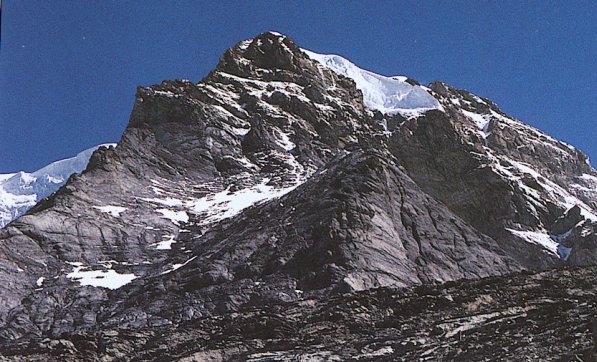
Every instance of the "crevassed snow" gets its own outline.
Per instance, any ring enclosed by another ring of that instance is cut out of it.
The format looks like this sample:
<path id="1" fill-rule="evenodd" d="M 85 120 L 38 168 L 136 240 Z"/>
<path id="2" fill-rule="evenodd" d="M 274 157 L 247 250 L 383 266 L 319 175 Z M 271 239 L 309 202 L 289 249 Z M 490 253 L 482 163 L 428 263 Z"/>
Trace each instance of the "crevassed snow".
<path id="1" fill-rule="evenodd" d="M 38 195 L 34 194 L 20 195 L 11 193 L 4 190 L 0 183 L 0 227 L 2 227 L 25 212 L 30 208 L 35 205 L 38 199 Z"/>
<path id="2" fill-rule="evenodd" d="M 8 174 L 0 174 L 0 183 L 5 181 L 9 179 L 15 175 L 17 173 L 10 173 Z"/>
<path id="3" fill-rule="evenodd" d="M 311 59 L 315 60 L 334 71 L 355 81 L 357 88 L 363 92 L 364 102 L 365 106 L 371 109 L 380 111 L 387 114 L 422 112 L 432 109 L 437 109 L 442 110 L 440 103 L 426 91 L 423 87 L 406 83 L 406 77 L 400 76 L 389 77 L 377 74 L 360 68 L 348 60 L 338 55 L 334 55 L 318 54 L 308 50 L 302 49 Z"/>
<path id="4" fill-rule="evenodd" d="M 120 217 L 120 214 L 127 210 L 127 208 L 125 207 L 111 205 L 108 205 L 104 206 L 95 206 L 93 207 L 104 213 L 107 213 L 114 217 Z"/>
<path id="5" fill-rule="evenodd" d="M 117 289 L 129 283 L 137 277 L 133 274 L 121 274 L 112 269 L 102 270 L 84 270 L 85 268 L 81 266 L 75 266 L 72 272 L 66 275 L 66 277 L 75 281 L 79 282 L 81 286 L 86 286 L 101 287 L 111 289 Z"/>

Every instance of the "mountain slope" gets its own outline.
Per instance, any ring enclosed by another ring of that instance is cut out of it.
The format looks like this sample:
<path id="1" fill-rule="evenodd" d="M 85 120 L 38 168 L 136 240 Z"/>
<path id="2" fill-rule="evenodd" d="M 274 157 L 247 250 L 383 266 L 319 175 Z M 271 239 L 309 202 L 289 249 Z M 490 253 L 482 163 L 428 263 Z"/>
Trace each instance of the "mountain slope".
<path id="1" fill-rule="evenodd" d="M 386 77 L 362 70 L 343 58 L 302 51 L 289 37 L 270 32 L 240 43 L 225 52 L 216 68 L 200 82 L 172 81 L 138 89 L 130 120 L 117 148 L 101 148 L 93 154 L 84 173 L 73 176 L 63 188 L 0 231 L 0 339 L 7 340 L 85 332 L 93 328 L 141 328 L 182 323 L 266 303 L 275 304 L 385 286 L 399 287 L 591 263 L 595 254 L 596 174 L 581 152 L 511 118 L 488 101 L 438 82 L 426 88 L 405 77 Z"/>

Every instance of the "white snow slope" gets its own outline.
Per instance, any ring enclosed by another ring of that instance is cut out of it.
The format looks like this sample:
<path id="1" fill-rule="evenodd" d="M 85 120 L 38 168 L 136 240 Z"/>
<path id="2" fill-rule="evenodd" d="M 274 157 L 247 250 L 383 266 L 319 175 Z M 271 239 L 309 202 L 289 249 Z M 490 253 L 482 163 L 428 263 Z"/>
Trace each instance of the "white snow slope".
<path id="1" fill-rule="evenodd" d="M 310 58 L 315 60 L 339 74 L 350 78 L 354 80 L 358 89 L 363 92 L 364 102 L 365 106 L 370 109 L 377 110 L 383 113 L 390 114 L 401 113 L 399 114 L 410 115 L 420 113 L 432 109 L 442 109 L 440 103 L 432 96 L 427 91 L 424 87 L 410 84 L 406 81 L 408 78 L 404 76 L 395 76 L 389 77 L 377 74 L 360 68 L 348 60 L 338 55 L 328 55 L 315 53 L 304 49 L 302 49 Z"/>
<path id="2" fill-rule="evenodd" d="M 0 174 L 0 228 L 4 226 L 24 213 L 42 199 L 50 195 L 63 185 L 73 173 L 77 173 L 83 171 L 87 165 L 92 154 L 95 150 L 101 146 L 115 146 L 115 144 L 102 144 L 83 151 L 79 153 L 74 157 L 54 162 L 32 173 L 22 172 L 7 174 Z"/>

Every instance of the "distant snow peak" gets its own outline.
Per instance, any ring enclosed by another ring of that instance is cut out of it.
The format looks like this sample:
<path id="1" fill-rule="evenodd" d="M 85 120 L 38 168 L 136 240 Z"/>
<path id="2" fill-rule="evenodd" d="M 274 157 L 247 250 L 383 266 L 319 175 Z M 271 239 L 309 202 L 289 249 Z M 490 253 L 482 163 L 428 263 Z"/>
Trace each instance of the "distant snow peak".
<path id="1" fill-rule="evenodd" d="M 354 80 L 358 89 L 360 89 L 363 93 L 365 107 L 388 114 L 400 114 L 413 115 L 413 113 L 422 113 L 428 110 L 434 109 L 443 110 L 439 102 L 432 96 L 428 93 L 424 87 L 416 85 L 412 85 L 407 82 L 408 77 L 400 76 L 395 76 L 389 77 L 377 74 L 360 68 L 348 60 L 338 55 L 332 55 L 320 54 L 304 49 L 302 49 L 310 58 L 317 61 L 323 65 L 339 74 L 350 78 Z"/>
<path id="2" fill-rule="evenodd" d="M 282 37 L 284 37 L 284 35 L 278 32 L 274 31 L 270 31 L 266 32 L 269 33 L 275 36 Z"/>
<path id="3" fill-rule="evenodd" d="M 74 173 L 82 172 L 86 167 L 93 152 L 98 148 L 102 146 L 115 146 L 115 144 L 110 143 L 96 146 L 85 150 L 72 157 L 54 162 L 32 173 L 21 172 L 0 175 L 0 227 L 4 226 L 24 213 L 38 202 L 51 194 L 60 188 L 68 179 Z"/>

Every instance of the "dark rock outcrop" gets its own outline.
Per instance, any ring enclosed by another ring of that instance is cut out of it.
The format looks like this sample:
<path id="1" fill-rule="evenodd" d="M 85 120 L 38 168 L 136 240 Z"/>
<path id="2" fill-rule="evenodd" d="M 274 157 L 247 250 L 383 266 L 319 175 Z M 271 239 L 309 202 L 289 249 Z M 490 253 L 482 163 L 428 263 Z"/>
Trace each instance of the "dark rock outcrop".
<path id="1" fill-rule="evenodd" d="M 299 301 L 281 304 L 269 303 L 246 308 L 225 316 L 197 319 L 174 326 L 134 329 L 107 329 L 96 332 L 87 332 L 49 339 L 36 339 L 5 345 L 0 360 L 21 361 L 117 361 L 125 358 L 130 361 L 178 360 L 183 361 L 285 361 L 292 360 L 409 361 L 463 360 L 490 361 L 497 360 L 520 361 L 536 360 L 549 361 L 595 361 L 596 355 L 595 323 L 597 306 L 594 285 L 597 280 L 597 269 L 592 268 L 574 269 L 488 278 L 475 281 L 462 281 L 397 290 L 388 288 L 348 293 L 327 298 L 305 298 Z"/>

